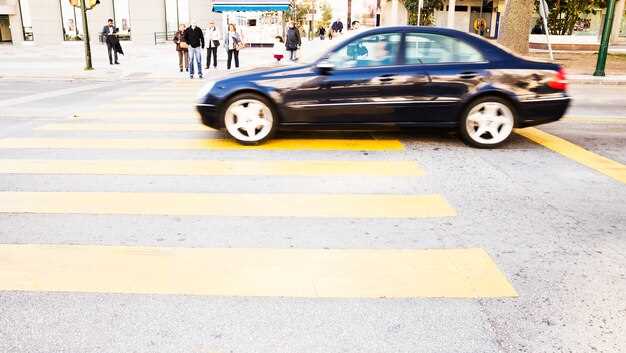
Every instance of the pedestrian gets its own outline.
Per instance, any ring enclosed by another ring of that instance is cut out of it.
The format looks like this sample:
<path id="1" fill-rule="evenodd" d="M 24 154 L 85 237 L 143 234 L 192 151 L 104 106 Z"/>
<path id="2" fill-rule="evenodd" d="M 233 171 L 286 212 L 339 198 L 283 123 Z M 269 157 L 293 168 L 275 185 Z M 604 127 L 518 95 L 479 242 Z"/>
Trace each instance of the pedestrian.
<path id="1" fill-rule="evenodd" d="M 244 44 L 241 35 L 237 32 L 235 24 L 231 23 L 228 26 L 228 31 L 224 39 L 224 44 L 228 54 L 227 61 L 227 69 L 231 70 L 231 65 L 233 57 L 235 62 L 235 67 L 239 69 L 239 50 L 243 48 Z"/>
<path id="2" fill-rule="evenodd" d="M 197 23 L 193 22 L 190 27 L 186 28 L 184 34 L 184 41 L 188 44 L 189 58 L 189 70 L 190 78 L 193 79 L 194 77 L 194 60 L 197 66 L 199 77 L 201 79 L 203 78 L 202 71 L 202 51 L 205 46 L 205 42 L 203 32 L 196 24 Z"/>
<path id="3" fill-rule="evenodd" d="M 321 25 L 318 29 L 318 33 L 320 40 L 324 40 L 325 39 L 326 29 L 322 26 Z"/>
<path id="4" fill-rule="evenodd" d="M 107 48 L 109 60 L 111 65 L 115 64 L 119 64 L 118 59 L 118 52 L 122 52 L 117 35 L 119 29 L 115 27 L 114 28 L 113 19 L 108 19 L 106 24 L 103 28 L 101 33 L 104 37 Z"/>
<path id="5" fill-rule="evenodd" d="M 213 21 L 210 21 L 206 32 L 207 50 L 207 60 L 206 69 L 209 69 L 211 65 L 211 56 L 213 59 L 213 67 L 217 69 L 217 49 L 220 45 L 221 36 L 218 30 L 217 30 Z"/>
<path id="6" fill-rule="evenodd" d="M 283 51 L 284 45 L 284 41 L 281 36 L 276 36 L 274 41 L 273 48 L 273 56 L 279 64 L 284 57 L 284 49 Z"/>
<path id="7" fill-rule="evenodd" d="M 351 29 L 354 30 L 358 30 L 360 27 L 360 22 L 357 20 L 356 20 L 351 23 Z"/>
<path id="8" fill-rule="evenodd" d="M 179 66 L 180 72 L 183 72 L 183 67 L 187 71 L 189 71 L 189 62 L 188 49 L 188 45 L 184 38 L 184 34 L 186 29 L 186 24 L 180 24 L 179 29 L 175 34 L 173 40 L 176 45 L 176 50 L 178 54 L 179 62 Z"/>
<path id="9" fill-rule="evenodd" d="M 297 61 L 296 52 L 301 45 L 301 40 L 299 30 L 294 23 L 290 21 L 288 27 L 286 35 L 285 46 L 286 50 L 290 52 L 290 61 Z"/>
<path id="10" fill-rule="evenodd" d="M 332 24 L 331 29 L 335 34 L 341 34 L 344 26 L 341 20 L 339 18 Z"/>

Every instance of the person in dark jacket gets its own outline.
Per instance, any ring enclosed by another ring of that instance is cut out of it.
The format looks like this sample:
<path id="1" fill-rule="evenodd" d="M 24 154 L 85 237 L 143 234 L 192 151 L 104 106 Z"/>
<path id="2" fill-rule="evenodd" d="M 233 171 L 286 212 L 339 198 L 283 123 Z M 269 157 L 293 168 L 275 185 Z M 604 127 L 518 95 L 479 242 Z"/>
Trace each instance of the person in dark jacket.
<path id="1" fill-rule="evenodd" d="M 114 27 L 113 19 L 108 19 L 107 24 L 103 28 L 101 34 L 105 38 L 105 42 L 107 46 L 108 55 L 109 59 L 111 65 L 115 64 L 119 64 L 118 59 L 118 52 L 121 51 L 121 46 L 119 45 L 119 41 L 116 34 L 119 30 L 118 28 Z M 113 63 L 113 56 L 115 60 Z"/>
<path id="2" fill-rule="evenodd" d="M 189 62 L 188 57 L 188 46 L 184 39 L 184 33 L 186 28 L 185 24 L 180 24 L 179 29 L 175 34 L 173 42 L 176 44 L 176 50 L 178 54 L 179 60 L 179 64 L 180 72 L 183 72 L 183 68 L 188 72 L 188 66 Z"/>
<path id="3" fill-rule="evenodd" d="M 195 23 L 191 23 L 193 24 L 185 30 L 184 35 L 184 41 L 188 44 L 189 60 L 189 70 L 190 78 L 193 79 L 194 75 L 194 61 L 196 62 L 198 70 L 199 78 L 201 79 L 203 78 L 202 71 L 202 52 L 205 47 L 205 42 L 203 32 Z"/>
<path id="4" fill-rule="evenodd" d="M 296 52 L 301 45 L 301 41 L 300 34 L 298 29 L 293 22 L 289 22 L 289 27 L 287 31 L 286 36 L 285 44 L 286 50 L 290 52 L 290 60 L 295 61 L 297 60 L 296 56 Z"/>
<path id="5" fill-rule="evenodd" d="M 341 20 L 339 19 L 338 19 L 332 24 L 331 29 L 334 33 L 342 33 L 343 28 L 344 26 Z"/>
<path id="6" fill-rule="evenodd" d="M 324 40 L 325 39 L 326 29 L 322 26 L 321 25 L 318 29 L 318 33 L 320 40 Z"/>

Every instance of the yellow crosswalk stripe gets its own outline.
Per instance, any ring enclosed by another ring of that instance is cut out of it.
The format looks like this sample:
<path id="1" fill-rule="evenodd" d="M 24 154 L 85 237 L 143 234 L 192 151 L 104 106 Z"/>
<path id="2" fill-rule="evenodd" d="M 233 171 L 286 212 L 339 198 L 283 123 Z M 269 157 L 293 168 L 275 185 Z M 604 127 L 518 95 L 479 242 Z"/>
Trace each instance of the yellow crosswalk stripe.
<path id="1" fill-rule="evenodd" d="M 195 111 L 195 105 L 193 102 L 181 103 L 176 102 L 172 103 L 147 104 L 139 103 L 126 103 L 122 102 L 120 103 L 112 102 L 104 107 L 98 110 L 88 110 L 90 111 L 105 112 L 109 112 L 118 110 L 135 111 L 141 110 L 142 111 L 169 111 L 173 110 L 178 111 Z"/>
<path id="2" fill-rule="evenodd" d="M 125 192 L 0 192 L 0 213 L 42 213 L 156 215 L 181 215 L 247 217 L 296 217 L 329 218 L 426 218 L 455 216 L 455 211 L 441 195 L 398 195 L 376 194 L 229 194 L 207 193 L 159 193 Z"/>
<path id="3" fill-rule="evenodd" d="M 115 102 L 128 103 L 143 103 L 150 104 L 148 103 L 157 104 L 161 103 L 165 100 L 175 103 L 184 103 L 192 105 L 192 104 L 196 103 L 196 98 L 195 93 L 194 95 L 182 96 L 175 97 L 155 96 L 134 96 L 122 98 L 115 100 Z"/>
<path id="4" fill-rule="evenodd" d="M 190 105 L 189 109 L 162 111 L 157 110 L 153 111 L 132 110 L 122 111 L 105 110 L 80 112 L 73 115 L 76 118 L 124 118 L 128 119 L 135 118 L 161 118 L 181 120 L 191 120 L 198 121 L 199 115 Z"/>
<path id="5" fill-rule="evenodd" d="M 119 131 L 136 132 L 140 131 L 153 132 L 181 132 L 204 131 L 211 131 L 212 129 L 199 123 L 192 124 L 180 123 L 101 123 L 88 122 L 90 123 L 54 123 L 48 124 L 35 128 L 35 130 L 48 131 L 95 131 L 112 132 Z"/>
<path id="6" fill-rule="evenodd" d="M 78 174 L 111 175 L 199 175 L 207 176 L 214 175 L 244 175 L 248 176 L 261 175 L 307 176 L 341 175 L 370 176 L 423 176 L 425 172 L 412 161 L 320 161 L 312 160 L 308 161 L 300 160 L 230 160 L 226 161 L 218 160 L 41 160 L 5 159 L 0 161 L 0 174 Z"/>
<path id="7" fill-rule="evenodd" d="M 535 128 L 516 129 L 517 133 L 536 143 L 541 145 L 570 159 L 588 167 L 614 179 L 622 183 L 626 184 L 626 166 L 620 163 L 594 153 L 568 141 L 540 130 Z"/>
<path id="8" fill-rule="evenodd" d="M 240 249 L 226 248 L 174 248 L 72 245 L 0 245 L 0 291 L 165 294 L 220 296 L 330 298 L 481 298 L 517 297 L 516 291 L 488 254 L 482 249 L 395 250 Z"/>
<path id="9" fill-rule="evenodd" d="M 224 150 L 317 150 L 370 151 L 403 150 L 405 146 L 398 140 L 348 139 L 275 139 L 258 146 L 243 146 L 229 139 L 91 139 L 69 139 L 47 138 L 5 138 L 0 140 L 0 148 L 11 149 L 143 149 L 152 150 L 175 149 Z"/>

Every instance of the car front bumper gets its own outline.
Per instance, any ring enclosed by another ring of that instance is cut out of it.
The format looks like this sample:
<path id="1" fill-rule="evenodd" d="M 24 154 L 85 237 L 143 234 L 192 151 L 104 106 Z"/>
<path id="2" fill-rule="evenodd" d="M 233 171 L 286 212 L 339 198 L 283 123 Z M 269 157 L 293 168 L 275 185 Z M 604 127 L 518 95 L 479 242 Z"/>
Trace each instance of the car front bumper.
<path id="1" fill-rule="evenodd" d="M 219 123 L 218 111 L 217 106 L 213 104 L 200 103 L 196 105 L 196 109 L 200 115 L 202 124 L 215 129 L 220 129 L 221 127 Z"/>

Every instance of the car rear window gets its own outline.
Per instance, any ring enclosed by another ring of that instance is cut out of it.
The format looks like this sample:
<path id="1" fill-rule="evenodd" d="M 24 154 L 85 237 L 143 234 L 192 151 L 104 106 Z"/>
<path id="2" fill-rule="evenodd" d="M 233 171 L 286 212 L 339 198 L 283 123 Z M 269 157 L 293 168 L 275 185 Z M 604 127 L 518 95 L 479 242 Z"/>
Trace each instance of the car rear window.
<path id="1" fill-rule="evenodd" d="M 461 40 L 456 38 L 443 35 L 424 33 L 407 33 L 406 39 L 405 63 L 413 65 L 426 64 L 455 63 L 466 63 L 481 62 L 485 61 L 483 55 L 475 48 Z"/>

